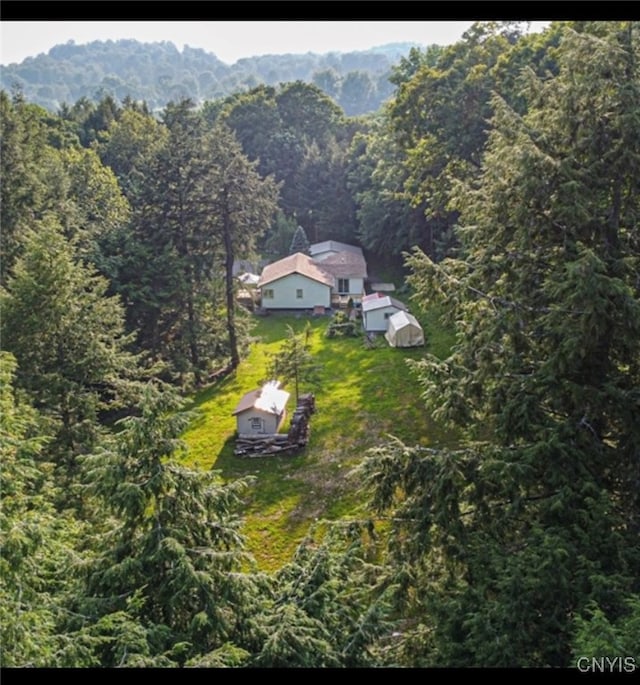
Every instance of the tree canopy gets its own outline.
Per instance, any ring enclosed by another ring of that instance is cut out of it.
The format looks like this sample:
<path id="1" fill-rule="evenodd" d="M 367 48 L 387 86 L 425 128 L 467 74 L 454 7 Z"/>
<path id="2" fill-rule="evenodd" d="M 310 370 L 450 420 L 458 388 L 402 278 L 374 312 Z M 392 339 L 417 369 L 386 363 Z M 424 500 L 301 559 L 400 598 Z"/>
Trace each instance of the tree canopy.
<path id="1" fill-rule="evenodd" d="M 263 84 L 269 86 L 299 80 L 315 84 L 331 97 L 350 115 L 360 115 L 377 109 L 392 92 L 388 79 L 394 64 L 415 47 L 410 43 L 384 45 L 365 51 L 344 53 L 267 55 L 244 58 L 231 65 L 225 64 L 212 53 L 187 46 L 181 51 L 171 42 L 144 43 L 134 40 L 110 40 L 78 45 L 72 41 L 54 46 L 48 53 L 28 58 L 21 63 L 3 66 L 0 87 L 9 90 L 17 85 L 30 101 L 54 111 L 64 104 L 70 104 L 82 99 L 89 103 L 101 100 L 106 96 L 122 101 L 129 98 L 135 101 L 145 101 L 153 110 L 162 110 L 170 101 L 188 98 L 199 102 L 216 99 Z"/>
<path id="2" fill-rule="evenodd" d="M 405 654 L 415 665 L 566 666 L 571 660 L 575 616 L 586 616 L 596 605 L 614 620 L 621 619 L 638 588 L 638 524 L 637 457 L 640 441 L 637 419 L 640 358 L 636 342 L 640 329 L 638 214 L 638 63 L 638 27 L 631 24 L 591 25 L 584 31 L 567 28 L 558 54 L 559 76 L 543 81 L 531 70 L 522 76 L 528 111 L 520 116 L 504 99 L 494 95 L 492 128 L 479 175 L 456 188 L 462 256 L 436 264 L 418 249 L 408 259 L 418 299 L 427 302 L 442 301 L 458 331 L 458 341 L 445 361 L 429 356 L 413 364 L 430 410 L 462 431 L 457 448 L 424 450 L 395 442 L 373 454 L 365 467 L 377 508 L 394 510 L 393 573 L 424 567 L 411 581 L 409 612 L 420 625 L 408 642 L 414 654 Z"/>

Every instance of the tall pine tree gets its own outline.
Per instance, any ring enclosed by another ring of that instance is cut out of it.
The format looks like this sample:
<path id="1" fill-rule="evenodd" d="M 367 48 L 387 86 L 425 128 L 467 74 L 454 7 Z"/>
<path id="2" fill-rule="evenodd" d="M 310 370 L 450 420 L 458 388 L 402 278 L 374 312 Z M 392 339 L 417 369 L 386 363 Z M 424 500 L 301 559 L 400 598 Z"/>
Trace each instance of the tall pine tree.
<path id="1" fill-rule="evenodd" d="M 209 151 L 213 164 L 210 180 L 210 212 L 213 222 L 214 235 L 221 244 L 224 266 L 226 318 L 231 368 L 236 368 L 240 362 L 240 343 L 237 329 L 235 280 L 233 276 L 233 267 L 236 259 L 253 257 L 258 239 L 266 232 L 277 209 L 278 188 L 272 177 L 261 178 L 256 169 L 257 165 L 247 159 L 233 133 L 224 123 L 217 125 L 207 138 Z"/>
<path id="2" fill-rule="evenodd" d="M 76 456 L 94 447 L 101 431 L 101 413 L 133 405 L 138 398 L 140 373 L 137 359 L 128 349 L 131 338 L 124 333 L 124 314 L 119 298 L 107 295 L 108 281 L 77 261 L 73 245 L 66 240 L 54 219 L 46 218 L 27 234 L 23 255 L 17 261 L 5 289 L 0 291 L 3 315 L 3 348 L 13 354 L 17 361 L 16 386 L 27 392 L 33 404 L 50 423 L 49 431 L 54 437 L 49 449 L 68 470 L 73 471 Z"/>
<path id="3" fill-rule="evenodd" d="M 103 530 L 94 563 L 87 567 L 86 599 L 78 606 L 78 613 L 93 617 L 97 628 L 113 629 L 114 621 L 125 622 L 119 648 L 101 656 L 101 665 L 182 665 L 190 659 L 201 665 L 224 665 L 241 657 L 243 646 L 251 646 L 252 617 L 256 612 L 256 579 L 241 571 L 248 558 L 243 549 L 239 513 L 240 497 L 247 483 L 240 480 L 225 485 L 219 482 L 217 473 L 191 470 L 179 464 L 184 447 L 179 438 L 189 420 L 173 390 L 148 385 L 140 409 L 140 415 L 123 420 L 120 432 L 83 463 L 88 495 L 96 499 L 98 511 L 109 513 L 116 524 Z"/>
<path id="4" fill-rule="evenodd" d="M 80 559 L 74 548 L 81 526 L 68 512 L 60 513 L 54 508 L 55 488 L 51 473 L 53 465 L 47 461 L 47 444 L 51 437 L 45 434 L 39 416 L 14 388 L 16 362 L 14 356 L 0 351 L 0 496 L 2 503 L 0 510 L 0 637 L 2 644 L 2 666 L 18 668 L 31 667 L 47 667 L 63 665 L 59 656 L 65 642 L 61 627 L 65 617 L 66 599 L 80 590 L 77 577 L 70 570 Z"/>

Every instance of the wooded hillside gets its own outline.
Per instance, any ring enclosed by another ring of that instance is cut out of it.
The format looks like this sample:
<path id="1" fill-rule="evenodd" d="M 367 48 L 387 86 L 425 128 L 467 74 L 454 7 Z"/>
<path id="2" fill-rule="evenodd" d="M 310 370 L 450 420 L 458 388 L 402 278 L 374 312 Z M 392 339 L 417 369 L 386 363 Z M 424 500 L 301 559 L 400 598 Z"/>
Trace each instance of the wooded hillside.
<path id="1" fill-rule="evenodd" d="M 0 298 L 2 334 L 0 356 L 0 623 L 3 667 L 583 667 L 597 658 L 628 672 L 640 666 L 640 79 L 640 23 L 631 21 L 553 23 L 542 34 L 526 35 L 514 23 L 478 22 L 457 43 L 438 52 L 412 50 L 391 70 L 392 99 L 374 115 L 351 117 L 317 85 L 297 80 L 251 88 L 199 103 L 178 97 L 154 113 L 150 104 L 129 98 L 78 99 L 53 113 L 18 92 L 0 91 Z M 274 262 L 296 246 L 328 239 L 362 246 L 372 276 L 393 281 L 423 319 L 428 345 L 408 352 L 336 337 L 317 342 L 323 318 L 306 327 L 306 314 L 260 322 L 238 302 L 235 260 Z M 269 355 L 295 348 L 319 384 L 314 417 L 319 433 L 288 468 L 234 469 L 228 428 L 237 399 L 264 382 L 265 358 L 251 366 L 258 345 Z M 257 566 L 244 539 L 249 518 L 251 541 L 268 539 L 260 526 L 260 504 L 295 552 L 276 568 Z M 148 68 L 131 45 L 130 73 Z M 297 510 L 304 523 L 292 516 L 291 498 L 304 495 L 307 506 Z M 320 504 L 313 501 L 328 472 L 334 477 Z"/>
<path id="2" fill-rule="evenodd" d="M 197 103 L 248 90 L 262 84 L 273 85 L 299 80 L 315 84 L 351 116 L 374 112 L 393 94 L 393 86 L 388 80 L 392 67 L 403 57 L 407 56 L 413 44 L 390 44 L 364 51 L 347 53 L 266 55 L 241 59 L 231 65 L 222 62 L 213 53 L 187 46 L 180 50 L 171 42 L 143 43 L 133 40 L 109 40 L 77 45 L 72 42 L 55 46 L 48 53 L 25 59 L 22 63 L 3 66 L 0 70 L 0 88 L 10 91 L 18 87 L 28 100 L 55 112 L 64 104 L 70 105 L 83 97 L 96 102 L 108 95 L 120 101 L 128 98 L 138 101 L 144 100 L 152 110 L 160 110 L 173 100 L 188 98 Z"/>

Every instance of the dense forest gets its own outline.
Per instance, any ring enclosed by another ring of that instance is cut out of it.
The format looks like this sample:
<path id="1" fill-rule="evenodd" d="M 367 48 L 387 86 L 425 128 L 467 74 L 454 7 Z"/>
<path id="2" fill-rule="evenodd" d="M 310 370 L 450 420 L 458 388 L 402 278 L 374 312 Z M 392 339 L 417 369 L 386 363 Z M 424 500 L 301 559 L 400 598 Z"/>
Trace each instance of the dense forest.
<path id="1" fill-rule="evenodd" d="M 295 73 L 286 81 L 222 83 L 206 54 L 193 50 L 181 58 L 202 62 L 197 94 L 179 91 L 158 113 L 153 92 L 139 100 L 115 89 L 94 101 L 73 89 L 54 112 L 32 99 L 27 89 L 0 93 L 2 338 L 0 400 L 1 497 L 0 620 L 3 667 L 574 667 L 579 657 L 621 657 L 627 670 L 640 666 L 640 120 L 640 26 L 638 22 L 553 22 L 542 34 L 526 35 L 515 23 L 477 22 L 458 43 L 436 51 L 413 48 L 392 68 L 387 103 L 358 118 L 339 96 Z M 184 466 L 182 435 L 191 418 L 184 399 L 218 369 L 238 367 L 250 346 L 252 316 L 236 303 L 233 264 L 237 259 L 272 259 L 288 254 L 298 225 L 312 241 L 336 239 L 361 245 L 379 263 L 403 264 L 415 302 L 441 311 L 456 340 L 446 360 L 427 353 L 412 363 L 416 402 L 449 427 L 456 443 L 426 447 L 390 439 L 362 455 L 358 471 L 369 513 L 336 522 L 274 574 L 254 568 L 245 548 L 241 504 L 250 479 L 223 482 L 216 473 Z M 129 77 L 143 82 L 154 60 L 134 42 L 119 46 Z M 29 63 L 36 72 L 57 57 L 71 60 L 80 48 L 67 45 Z"/>
<path id="2" fill-rule="evenodd" d="M 0 88 L 9 91 L 18 88 L 29 101 L 53 111 L 80 99 L 99 100 L 107 96 L 120 100 L 127 98 L 145 102 L 152 111 L 160 111 L 170 100 L 191 99 L 197 104 L 263 85 L 272 85 L 299 80 L 315 84 L 341 107 L 347 115 L 354 116 L 375 111 L 393 94 L 393 86 L 388 80 L 392 67 L 416 45 L 410 43 L 390 44 L 364 51 L 346 53 L 265 55 L 240 59 L 232 65 L 227 65 L 211 53 L 187 46 L 181 51 L 171 42 L 143 43 L 133 40 L 95 41 L 81 46 L 72 42 L 56 46 L 47 53 L 25 59 L 22 63 L 4 66 L 0 72 Z M 428 50 L 436 56 L 441 48 L 434 46 Z"/>

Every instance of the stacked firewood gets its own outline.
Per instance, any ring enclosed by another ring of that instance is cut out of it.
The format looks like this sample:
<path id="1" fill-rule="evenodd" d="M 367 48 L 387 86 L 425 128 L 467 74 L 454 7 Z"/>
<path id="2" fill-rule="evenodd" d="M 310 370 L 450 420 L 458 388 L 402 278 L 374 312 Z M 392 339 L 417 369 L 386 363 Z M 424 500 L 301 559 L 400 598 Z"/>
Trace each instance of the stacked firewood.
<path id="1" fill-rule="evenodd" d="M 309 425 L 309 419 L 311 415 L 315 410 L 315 396 L 310 393 L 299 396 L 296 409 L 292 417 L 288 438 L 291 443 L 303 446 L 307 444 L 310 430 Z"/>
<path id="2" fill-rule="evenodd" d="M 239 437 L 237 438 L 234 453 L 237 456 L 250 457 L 259 457 L 289 451 L 293 448 L 286 434 Z"/>
<path id="3" fill-rule="evenodd" d="M 309 419 L 315 410 L 315 398 L 313 394 L 306 394 L 299 397 L 296 409 L 292 417 L 289 434 L 274 434 L 270 435 L 237 437 L 234 455 L 244 457 L 264 457 L 278 454 L 295 452 L 307 444 L 310 432 Z"/>

